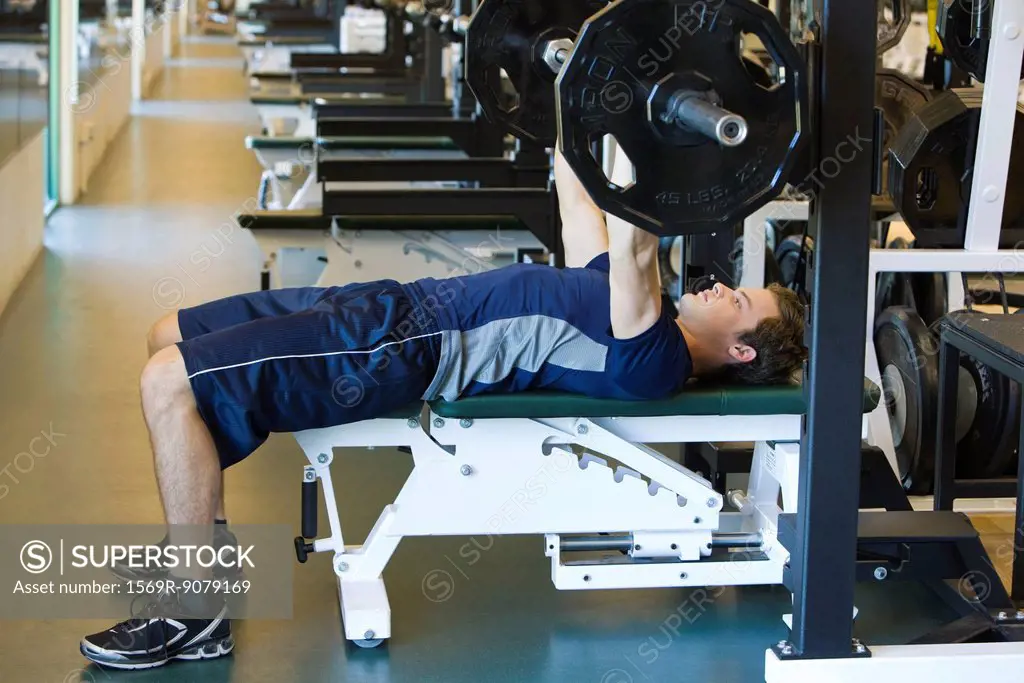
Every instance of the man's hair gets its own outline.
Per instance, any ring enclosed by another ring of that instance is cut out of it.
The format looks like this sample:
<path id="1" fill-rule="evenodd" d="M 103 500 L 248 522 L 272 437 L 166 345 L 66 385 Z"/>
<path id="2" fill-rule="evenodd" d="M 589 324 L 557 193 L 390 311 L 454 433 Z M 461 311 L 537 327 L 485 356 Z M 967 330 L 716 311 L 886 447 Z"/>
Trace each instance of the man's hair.
<path id="1" fill-rule="evenodd" d="M 801 367 L 807 352 L 803 346 L 804 328 L 804 307 L 796 293 L 777 284 L 772 284 L 767 288 L 775 297 L 780 311 L 779 316 L 763 319 L 755 329 L 740 335 L 740 341 L 756 350 L 756 357 L 751 363 L 731 363 L 722 368 L 721 378 L 727 381 L 745 384 L 776 384 L 788 382 Z"/>

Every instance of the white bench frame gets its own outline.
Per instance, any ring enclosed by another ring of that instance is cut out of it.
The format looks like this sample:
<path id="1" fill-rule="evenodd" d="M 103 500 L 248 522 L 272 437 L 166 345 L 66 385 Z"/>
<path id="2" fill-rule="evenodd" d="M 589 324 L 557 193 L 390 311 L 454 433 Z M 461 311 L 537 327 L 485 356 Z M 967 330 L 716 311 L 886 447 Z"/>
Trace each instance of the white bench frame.
<path id="1" fill-rule="evenodd" d="M 391 636 L 391 611 L 381 574 L 403 536 L 543 534 L 555 588 L 565 590 L 772 584 L 780 584 L 788 552 L 776 540 L 778 514 L 796 509 L 801 415 L 624 417 L 531 419 L 521 418 L 447 419 L 430 412 L 424 429 L 420 419 L 380 419 L 295 434 L 309 462 L 303 473 L 305 481 L 321 480 L 331 535 L 313 541 L 314 552 L 333 552 L 346 639 L 370 647 Z M 394 502 L 386 506 L 363 545 L 346 545 L 330 473 L 335 447 L 410 447 L 415 467 Z M 756 441 L 749 491 L 739 498 L 740 512 L 722 514 L 723 499 L 705 479 L 643 444 L 710 441 Z M 560 547 L 561 535 L 631 532 L 644 550 L 612 561 L 566 562 Z M 713 532 L 760 532 L 762 543 L 756 558 L 726 562 L 700 562 L 708 554 Z M 579 457 L 574 452 L 585 448 L 589 453 Z M 622 463 L 612 470 L 609 459 Z M 783 509 L 776 504 L 782 492 Z"/>
<path id="2" fill-rule="evenodd" d="M 370 150 L 317 150 L 317 138 L 288 136 L 289 146 L 261 146 L 257 137 L 246 138 L 246 147 L 253 152 L 264 170 L 260 182 L 267 181 L 270 186 L 269 200 L 266 209 L 271 210 L 301 211 L 322 208 L 322 185 L 318 179 L 318 163 L 320 159 L 358 162 L 365 159 L 399 159 L 403 158 L 442 159 L 466 159 L 466 155 L 460 150 L 436 150 L 427 151 L 392 149 Z M 357 186 L 364 189 L 405 189 L 419 187 L 450 187 L 458 185 L 452 182 L 419 182 L 395 181 L 390 182 L 356 183 L 331 183 L 341 189 L 351 186 Z M 296 189 L 290 179 L 297 174 L 297 169 L 308 173 L 302 185 Z"/>
<path id="3" fill-rule="evenodd" d="M 269 39 L 262 45 L 240 45 L 246 65 L 247 73 L 291 71 L 291 55 L 297 53 L 329 54 L 337 52 L 335 47 L 328 43 L 315 43 L 296 45 L 274 43 L 273 39 Z M 250 40 L 259 40 L 259 37 L 255 37 Z"/>
<path id="4" fill-rule="evenodd" d="M 427 277 L 445 278 L 490 270 L 513 259 L 516 250 L 538 250 L 544 247 L 531 232 L 520 230 L 426 231 L 422 230 L 380 231 L 339 230 L 335 222 L 329 231 L 311 230 L 277 230 L 261 229 L 251 231 L 262 253 L 262 271 L 269 273 L 270 289 L 310 286 L 326 287 L 388 278 L 398 271 L 411 281 Z"/>

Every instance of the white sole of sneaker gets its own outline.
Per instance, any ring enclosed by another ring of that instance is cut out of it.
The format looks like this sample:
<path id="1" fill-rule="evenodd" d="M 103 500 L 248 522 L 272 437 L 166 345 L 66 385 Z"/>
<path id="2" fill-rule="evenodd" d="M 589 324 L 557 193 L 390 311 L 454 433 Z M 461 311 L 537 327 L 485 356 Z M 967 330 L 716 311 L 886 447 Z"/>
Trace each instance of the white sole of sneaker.
<path id="1" fill-rule="evenodd" d="M 214 659 L 230 654 L 234 648 L 234 641 L 231 635 L 215 640 L 211 640 L 172 656 L 168 659 L 150 662 L 111 661 L 98 658 L 97 653 L 90 653 L 85 649 L 84 645 L 80 646 L 81 653 L 90 661 L 102 667 L 124 670 L 141 670 L 161 667 L 174 660 L 192 661 Z"/>

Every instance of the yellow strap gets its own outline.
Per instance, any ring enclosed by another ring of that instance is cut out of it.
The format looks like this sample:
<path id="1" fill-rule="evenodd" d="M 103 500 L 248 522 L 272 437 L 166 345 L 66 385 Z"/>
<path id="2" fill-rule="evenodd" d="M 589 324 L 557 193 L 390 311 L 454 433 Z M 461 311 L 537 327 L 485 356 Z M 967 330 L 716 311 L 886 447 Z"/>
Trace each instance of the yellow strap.
<path id="1" fill-rule="evenodd" d="M 938 3 L 944 0 L 928 0 L 927 8 L 928 14 L 929 46 L 932 49 L 938 54 L 943 54 L 943 48 L 937 32 L 938 8 Z M 953 0 L 956 1 L 964 1 L 962 0 Z"/>

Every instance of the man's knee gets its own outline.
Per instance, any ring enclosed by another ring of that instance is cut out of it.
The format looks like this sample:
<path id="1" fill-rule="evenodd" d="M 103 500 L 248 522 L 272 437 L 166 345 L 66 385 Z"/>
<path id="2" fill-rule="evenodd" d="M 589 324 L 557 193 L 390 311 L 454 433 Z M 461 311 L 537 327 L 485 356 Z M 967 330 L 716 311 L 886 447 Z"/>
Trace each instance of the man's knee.
<path id="1" fill-rule="evenodd" d="M 183 357 L 176 346 L 169 346 L 154 354 L 143 370 L 140 382 L 143 406 L 148 417 L 155 411 L 161 411 L 176 406 L 192 402 L 191 392 Z"/>
<path id="2" fill-rule="evenodd" d="M 147 343 L 150 357 L 155 355 L 160 351 L 181 341 L 182 337 L 179 328 L 177 311 L 164 316 L 151 327 L 147 336 Z"/>

